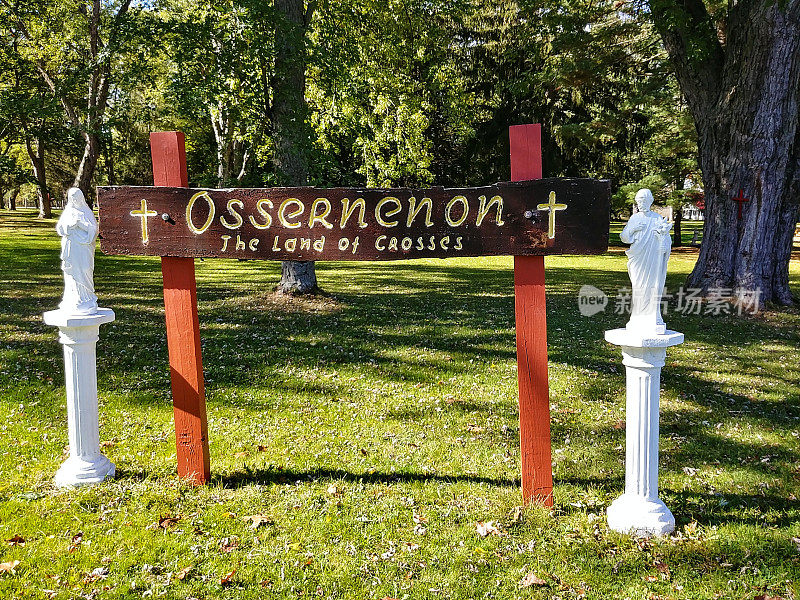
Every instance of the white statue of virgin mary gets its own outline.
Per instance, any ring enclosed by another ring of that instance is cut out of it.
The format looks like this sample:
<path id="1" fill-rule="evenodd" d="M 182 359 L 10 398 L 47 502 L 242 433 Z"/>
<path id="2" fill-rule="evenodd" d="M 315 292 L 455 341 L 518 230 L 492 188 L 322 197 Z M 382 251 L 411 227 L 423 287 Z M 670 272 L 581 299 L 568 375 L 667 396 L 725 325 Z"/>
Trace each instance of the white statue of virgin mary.
<path id="1" fill-rule="evenodd" d="M 63 312 L 79 315 L 89 315 L 97 313 L 97 298 L 94 292 L 93 278 L 95 247 L 98 229 L 97 222 L 80 189 L 71 187 L 67 193 L 68 201 L 56 225 L 56 230 L 61 237 L 61 266 L 64 276 L 65 287 L 63 297 L 59 307 Z"/>
<path id="2" fill-rule="evenodd" d="M 634 213 L 621 233 L 621 241 L 632 245 L 626 252 L 628 259 L 628 270 L 632 285 L 632 298 L 631 317 L 626 328 L 648 334 L 662 334 L 667 330 L 660 311 L 661 297 L 664 289 L 668 261 L 671 249 L 671 239 L 670 232 L 672 225 L 665 218 L 650 210 L 653 200 L 653 195 L 649 189 L 642 189 L 637 192 L 635 199 L 639 212 Z"/>

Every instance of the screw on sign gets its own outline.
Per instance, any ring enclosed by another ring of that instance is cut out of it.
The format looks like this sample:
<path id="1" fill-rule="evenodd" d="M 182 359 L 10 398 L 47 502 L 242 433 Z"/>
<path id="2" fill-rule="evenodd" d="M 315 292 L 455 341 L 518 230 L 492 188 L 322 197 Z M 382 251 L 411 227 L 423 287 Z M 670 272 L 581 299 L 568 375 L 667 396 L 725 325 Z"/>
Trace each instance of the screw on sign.
<path id="1" fill-rule="evenodd" d="M 552 481 L 544 276 L 544 254 L 599 254 L 607 251 L 610 210 L 610 183 L 591 179 L 541 179 L 541 126 L 523 125 L 510 127 L 512 181 L 474 188 L 371 189 L 349 188 L 189 189 L 183 135 L 179 132 L 151 133 L 155 187 L 98 187 L 103 252 L 110 254 L 161 256 L 164 279 L 165 308 L 180 476 L 199 484 L 210 479 L 206 411 L 193 258 L 210 257 L 279 260 L 390 260 L 502 255 L 514 256 L 514 275 L 523 499 L 552 506 Z"/>

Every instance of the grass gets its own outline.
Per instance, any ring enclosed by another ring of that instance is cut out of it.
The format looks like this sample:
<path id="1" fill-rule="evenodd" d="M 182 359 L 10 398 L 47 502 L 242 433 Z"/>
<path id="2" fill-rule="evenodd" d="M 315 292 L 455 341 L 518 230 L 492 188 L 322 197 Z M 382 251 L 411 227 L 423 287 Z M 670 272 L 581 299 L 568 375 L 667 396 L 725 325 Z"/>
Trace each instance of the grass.
<path id="1" fill-rule="evenodd" d="M 62 289 L 54 224 L 0 211 L 0 536 L 25 543 L 1 542 L 0 563 L 19 562 L 13 573 L 0 573 L 0 597 L 7 598 L 675 598 L 800 597 L 800 502 L 800 310 L 768 311 L 756 317 L 666 314 L 669 326 L 686 333 L 686 343 L 670 350 L 662 381 L 661 496 L 677 518 L 676 534 L 641 542 L 607 530 L 604 509 L 623 490 L 624 374 L 619 350 L 603 342 L 603 330 L 624 324 L 612 301 L 604 314 L 581 318 L 576 300 L 579 287 L 589 283 L 611 294 L 627 284 L 624 253 L 618 248 L 601 257 L 547 258 L 552 429 L 556 506 L 552 513 L 536 506 L 517 512 L 520 499 L 511 258 L 428 260 L 393 263 L 319 263 L 318 279 L 331 296 L 315 300 L 282 301 L 269 293 L 280 273 L 275 262 L 197 261 L 213 480 L 207 487 L 191 488 L 176 478 L 172 413 L 158 260 L 97 255 L 96 284 L 102 305 L 114 308 L 118 320 L 102 328 L 97 350 L 102 441 L 119 474 L 116 480 L 88 489 L 56 491 L 51 479 L 65 456 L 67 440 L 62 357 L 55 330 L 42 324 L 41 313 L 56 306 Z M 669 289 L 680 287 L 696 257 L 682 249 L 670 261 Z M 478 536 L 476 522 L 495 521 L 503 535 Z M 792 286 L 800 296 L 800 267 L 795 259 L 791 267 Z M 546 585 L 519 586 L 531 571 Z"/>

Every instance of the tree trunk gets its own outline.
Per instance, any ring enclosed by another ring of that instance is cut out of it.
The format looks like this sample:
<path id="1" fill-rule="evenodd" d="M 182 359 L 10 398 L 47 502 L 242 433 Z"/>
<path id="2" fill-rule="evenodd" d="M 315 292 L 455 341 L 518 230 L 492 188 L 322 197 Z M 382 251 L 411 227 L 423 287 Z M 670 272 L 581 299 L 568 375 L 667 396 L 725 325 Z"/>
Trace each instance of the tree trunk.
<path id="1" fill-rule="evenodd" d="M 678 206 L 674 208 L 675 212 L 674 223 L 673 247 L 680 247 L 683 245 L 682 240 L 682 231 L 681 227 L 682 221 L 682 206 Z"/>
<path id="2" fill-rule="evenodd" d="M 99 137 L 94 133 L 88 132 L 84 134 L 85 143 L 84 152 L 72 186 L 81 189 L 89 205 L 92 206 L 90 191 L 92 178 L 98 161 L 101 146 Z"/>
<path id="3" fill-rule="evenodd" d="M 19 188 L 17 188 L 12 190 L 9 196 L 8 201 L 8 210 L 16 210 L 16 200 L 19 193 Z"/>
<path id="4" fill-rule="evenodd" d="M 109 131 L 107 136 L 104 141 L 103 148 L 104 148 L 108 185 L 112 186 L 116 185 L 115 164 L 113 150 L 113 135 L 111 131 Z"/>
<path id="5" fill-rule="evenodd" d="M 800 2 L 774 3 L 763 1 L 733 5 L 729 8 L 724 49 L 720 44 L 703 6 L 695 0 L 684 0 L 687 10 L 706 15 L 706 22 L 692 14 L 696 27 L 661 31 L 696 125 L 706 204 L 703 241 L 697 262 L 688 280 L 688 286 L 705 290 L 742 290 L 757 295 L 761 307 L 766 301 L 789 305 L 793 300 L 788 284 L 788 267 L 794 226 L 798 217 L 798 179 L 800 175 L 800 131 L 797 126 L 800 105 Z M 690 33 L 706 36 L 703 46 L 692 46 L 688 38 Z M 736 197 L 741 189 L 749 202 L 743 203 L 740 214 Z M 658 20 L 662 17 L 659 5 L 650 3 Z"/>
<path id="6" fill-rule="evenodd" d="M 26 147 L 32 167 L 33 173 L 37 183 L 37 194 L 38 218 L 43 219 L 51 218 L 52 214 L 50 196 L 47 188 L 47 184 L 45 166 L 45 154 L 43 145 L 41 140 L 35 140 L 36 144 L 36 150 L 33 146 L 33 142 L 30 138 L 26 137 Z"/>
<path id="7" fill-rule="evenodd" d="M 306 62 L 305 31 L 310 15 L 306 14 L 303 0 L 275 0 L 275 7 L 278 17 L 275 36 L 275 74 L 273 92 L 273 125 L 275 146 L 274 163 L 281 185 L 301 186 L 307 183 L 310 138 L 310 133 L 306 117 L 307 109 L 305 98 L 305 74 Z M 318 291 L 314 262 L 282 261 L 282 276 L 277 290 L 291 294 L 309 294 Z"/>

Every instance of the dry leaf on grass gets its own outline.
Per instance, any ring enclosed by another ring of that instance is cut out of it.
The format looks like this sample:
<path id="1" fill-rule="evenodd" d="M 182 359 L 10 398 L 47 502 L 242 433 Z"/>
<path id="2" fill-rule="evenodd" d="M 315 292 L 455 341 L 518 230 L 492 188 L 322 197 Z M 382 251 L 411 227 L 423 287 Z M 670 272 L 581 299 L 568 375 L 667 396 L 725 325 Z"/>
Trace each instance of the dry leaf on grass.
<path id="1" fill-rule="evenodd" d="M 266 452 L 268 449 L 268 447 L 264 445 L 258 445 L 257 447 L 257 451 L 260 452 Z"/>
<path id="2" fill-rule="evenodd" d="M 504 533 L 497 527 L 495 522 L 490 521 L 488 522 L 477 522 L 476 526 L 476 530 L 479 536 L 484 537 L 491 535 L 501 536 Z"/>
<path id="3" fill-rule="evenodd" d="M 108 440 L 100 443 L 100 448 L 108 448 L 115 447 L 117 443 L 116 440 Z"/>
<path id="4" fill-rule="evenodd" d="M 175 576 L 175 578 L 179 580 L 183 580 L 187 577 L 191 570 L 193 570 L 194 566 L 193 565 L 189 565 L 178 572 Z"/>
<path id="5" fill-rule="evenodd" d="M 178 522 L 182 518 L 179 516 L 175 517 L 167 516 L 160 516 L 159 521 L 151 526 L 153 528 L 161 528 L 165 530 L 173 528 Z"/>
<path id="6" fill-rule="evenodd" d="M 546 581 L 540 578 L 534 573 L 530 572 L 521 579 L 520 583 L 520 587 L 544 586 L 548 585 Z"/>
<path id="7" fill-rule="evenodd" d="M 71 538 L 71 542 L 68 548 L 68 552 L 72 553 L 77 550 L 80 546 L 82 542 L 83 536 L 83 532 L 79 532 Z"/>
<path id="8" fill-rule="evenodd" d="M 342 494 L 342 490 L 334 484 L 331 484 L 327 489 L 327 493 L 330 495 L 335 496 L 339 496 Z"/>
<path id="9" fill-rule="evenodd" d="M 220 547 L 221 551 L 225 553 L 229 553 L 233 550 L 239 546 L 239 539 L 236 537 L 225 537 L 220 540 Z"/>
<path id="10" fill-rule="evenodd" d="M 83 582 L 85 584 L 93 583 L 99 580 L 103 580 L 108 577 L 110 572 L 108 568 L 104 567 L 98 567 L 84 577 Z"/>
<path id="11" fill-rule="evenodd" d="M 523 507 L 521 506 L 516 506 L 513 512 L 512 519 L 513 524 L 514 523 L 519 523 L 522 521 L 523 513 Z"/>
<path id="12" fill-rule="evenodd" d="M 247 454 L 249 453 L 241 451 L 243 452 L 238 452 L 233 455 L 237 458 L 245 458 L 249 455 Z"/>
<path id="13" fill-rule="evenodd" d="M 415 513 L 414 513 L 412 517 L 413 521 L 417 524 L 423 524 L 423 525 L 428 523 L 428 518 Z"/>
<path id="14" fill-rule="evenodd" d="M 26 541 L 24 538 L 17 534 L 18 535 L 15 535 L 11 538 L 5 541 L 11 545 L 14 546 L 20 545 L 24 545 Z"/>
<path id="15" fill-rule="evenodd" d="M 248 515 L 241 518 L 246 521 L 250 521 L 250 524 L 249 528 L 254 530 L 257 529 L 263 525 L 274 525 L 274 520 L 272 517 L 264 515 Z"/>
<path id="16" fill-rule="evenodd" d="M 662 561 L 656 560 L 654 563 L 655 568 L 657 569 L 661 576 L 665 580 L 670 580 L 671 574 L 670 569 L 668 565 Z"/>
<path id="17" fill-rule="evenodd" d="M 225 586 L 230 585 L 236 572 L 235 568 L 220 578 L 220 585 Z"/>
<path id="18" fill-rule="evenodd" d="M 16 567 L 20 564 L 20 560 L 16 560 L 8 562 L 0 563 L 0 573 L 9 573 L 13 574 Z"/>

